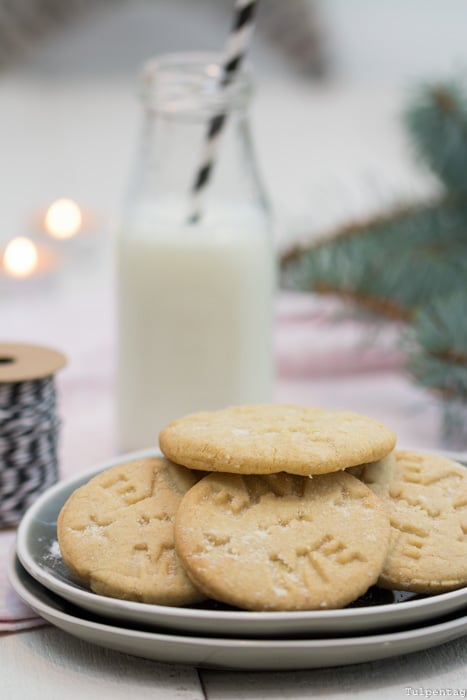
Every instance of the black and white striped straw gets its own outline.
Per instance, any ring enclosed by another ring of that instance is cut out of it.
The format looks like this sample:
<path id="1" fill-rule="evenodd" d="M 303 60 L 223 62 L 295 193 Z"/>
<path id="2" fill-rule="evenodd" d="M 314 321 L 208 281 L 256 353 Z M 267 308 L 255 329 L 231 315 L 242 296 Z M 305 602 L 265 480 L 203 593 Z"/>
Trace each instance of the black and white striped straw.
<path id="1" fill-rule="evenodd" d="M 231 84 L 240 70 L 248 49 L 250 39 L 254 26 L 254 19 L 258 0 L 236 0 L 232 27 L 227 44 L 222 69 L 222 75 L 219 83 L 221 90 Z M 200 220 L 202 215 L 202 204 L 205 192 L 212 175 L 218 145 L 227 117 L 227 112 L 222 112 L 213 116 L 209 123 L 203 150 L 203 155 L 193 185 L 191 196 L 191 208 L 189 216 L 189 223 L 194 224 Z"/>

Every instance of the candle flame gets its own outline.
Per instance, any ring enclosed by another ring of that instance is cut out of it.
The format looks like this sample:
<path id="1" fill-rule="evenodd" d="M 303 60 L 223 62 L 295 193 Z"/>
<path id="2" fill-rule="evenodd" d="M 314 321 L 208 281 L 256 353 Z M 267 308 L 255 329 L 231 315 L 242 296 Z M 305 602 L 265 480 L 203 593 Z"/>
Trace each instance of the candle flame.
<path id="1" fill-rule="evenodd" d="M 72 237 L 78 233 L 82 226 L 82 214 L 78 205 L 71 199 L 62 198 L 55 201 L 48 209 L 45 216 L 45 227 L 48 233 L 53 237 L 59 239 L 67 239 Z"/>
<path id="2" fill-rule="evenodd" d="M 30 276 L 36 269 L 38 265 L 38 253 L 36 245 L 29 238 L 23 237 L 16 237 L 9 242 L 4 250 L 3 259 L 3 266 L 6 273 L 11 276 L 24 278 Z"/>

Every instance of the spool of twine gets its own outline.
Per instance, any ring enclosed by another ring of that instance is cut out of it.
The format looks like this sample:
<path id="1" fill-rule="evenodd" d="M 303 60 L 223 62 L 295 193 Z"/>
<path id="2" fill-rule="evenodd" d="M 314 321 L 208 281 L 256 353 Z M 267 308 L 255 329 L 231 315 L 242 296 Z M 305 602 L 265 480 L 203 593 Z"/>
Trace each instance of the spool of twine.
<path id="1" fill-rule="evenodd" d="M 58 480 L 58 442 L 60 423 L 57 413 L 57 403 L 54 374 L 67 363 L 65 356 L 56 350 L 34 345 L 8 343 L 0 345 L 0 528 L 11 527 L 18 524 L 23 514 L 42 492 Z"/>

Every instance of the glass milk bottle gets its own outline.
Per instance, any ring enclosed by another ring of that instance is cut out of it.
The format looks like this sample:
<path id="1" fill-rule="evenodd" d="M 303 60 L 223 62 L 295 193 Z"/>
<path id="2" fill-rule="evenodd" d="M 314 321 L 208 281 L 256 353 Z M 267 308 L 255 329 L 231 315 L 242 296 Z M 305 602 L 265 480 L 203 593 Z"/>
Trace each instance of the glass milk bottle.
<path id="1" fill-rule="evenodd" d="M 219 87 L 220 68 L 215 56 L 195 54 L 173 54 L 147 63 L 143 71 L 144 124 L 140 149 L 124 211 L 117 253 L 118 319 L 117 420 L 119 448 L 125 451 L 157 445 L 159 432 L 169 421 L 192 412 L 221 408 L 236 404 L 271 402 L 274 378 L 272 333 L 275 262 L 272 223 L 255 164 L 247 110 L 251 95 L 250 79 L 243 73 L 228 87 Z M 226 114 L 215 153 L 215 163 L 199 204 L 199 218 L 193 222 L 194 189 L 209 125 L 218 114 Z"/>

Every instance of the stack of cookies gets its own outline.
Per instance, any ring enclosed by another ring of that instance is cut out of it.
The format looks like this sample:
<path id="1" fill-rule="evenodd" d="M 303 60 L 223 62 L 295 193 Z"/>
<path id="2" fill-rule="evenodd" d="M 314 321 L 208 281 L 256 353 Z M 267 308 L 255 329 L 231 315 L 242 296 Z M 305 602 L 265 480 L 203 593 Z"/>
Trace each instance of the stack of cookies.
<path id="1" fill-rule="evenodd" d="M 361 596 L 373 585 L 430 594 L 467 585 L 467 472 L 463 466 L 443 457 L 395 450 L 396 437 L 388 428 L 371 418 L 353 413 L 290 405 L 259 405 L 196 413 L 172 422 L 159 434 L 162 456 L 120 464 L 96 476 L 72 494 L 61 511 L 58 522 L 58 537 L 63 559 L 73 573 L 97 593 L 124 599 L 168 605 L 188 605 L 211 599 L 246 610 L 304 610 L 342 608 Z"/>

